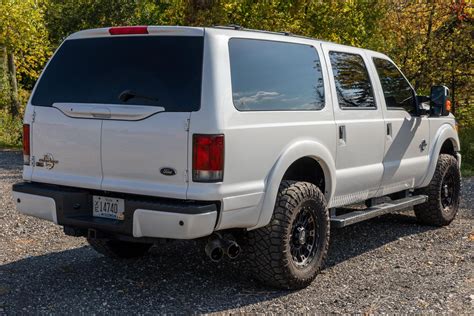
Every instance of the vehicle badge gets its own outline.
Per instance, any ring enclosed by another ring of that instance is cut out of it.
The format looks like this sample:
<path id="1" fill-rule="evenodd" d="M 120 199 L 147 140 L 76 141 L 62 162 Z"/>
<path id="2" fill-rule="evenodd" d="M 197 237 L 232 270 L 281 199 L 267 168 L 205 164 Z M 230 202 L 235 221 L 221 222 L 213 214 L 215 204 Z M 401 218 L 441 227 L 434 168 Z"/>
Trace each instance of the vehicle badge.
<path id="1" fill-rule="evenodd" d="M 58 160 L 54 160 L 54 158 L 52 154 L 50 153 L 48 153 L 44 155 L 43 158 L 39 159 L 37 163 L 36 162 L 36 166 L 43 167 L 50 170 L 51 169 L 58 163 Z"/>
<path id="2" fill-rule="evenodd" d="M 164 167 L 160 169 L 160 173 L 166 176 L 172 176 L 176 175 L 176 170 L 172 168 L 168 167 Z"/>

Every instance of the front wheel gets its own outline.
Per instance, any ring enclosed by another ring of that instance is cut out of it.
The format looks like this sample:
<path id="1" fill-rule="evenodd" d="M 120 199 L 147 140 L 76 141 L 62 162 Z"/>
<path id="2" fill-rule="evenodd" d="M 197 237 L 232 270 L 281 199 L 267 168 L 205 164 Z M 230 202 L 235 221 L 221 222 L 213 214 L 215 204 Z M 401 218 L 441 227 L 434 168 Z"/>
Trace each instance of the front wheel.
<path id="1" fill-rule="evenodd" d="M 248 232 L 249 263 L 253 271 L 254 277 L 258 280 L 269 285 L 286 289 L 296 289 L 304 287 L 310 284 L 322 267 L 328 250 L 330 229 L 329 225 L 329 214 L 324 196 L 317 186 L 308 182 L 283 181 L 280 186 L 274 211 L 271 221 L 267 226 Z"/>
<path id="2" fill-rule="evenodd" d="M 444 226 L 450 224 L 455 217 L 458 211 L 460 199 L 461 177 L 457 161 L 452 155 L 442 154 L 439 157 L 434 175 L 429 185 L 426 187 L 417 191 L 420 194 L 424 194 L 428 196 L 428 201 L 422 204 L 414 206 L 414 210 L 418 221 L 424 224 L 436 226 Z"/>

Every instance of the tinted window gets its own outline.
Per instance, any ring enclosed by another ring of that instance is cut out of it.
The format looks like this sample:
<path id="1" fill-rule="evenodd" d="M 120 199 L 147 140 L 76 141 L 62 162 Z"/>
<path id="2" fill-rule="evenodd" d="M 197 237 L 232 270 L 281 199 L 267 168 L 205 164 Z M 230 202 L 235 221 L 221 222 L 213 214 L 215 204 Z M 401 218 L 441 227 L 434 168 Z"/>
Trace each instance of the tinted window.
<path id="1" fill-rule="evenodd" d="M 239 110 L 318 110 L 324 106 L 324 89 L 320 61 L 316 51 L 312 46 L 279 42 L 243 39 L 230 39 L 229 44 L 233 98 L 235 107 Z"/>
<path id="2" fill-rule="evenodd" d="M 372 87 L 366 66 L 363 59 L 360 55 L 339 52 L 331 52 L 329 54 L 335 82 L 339 105 L 342 108 L 375 108 L 375 104 Z"/>
<path id="3" fill-rule="evenodd" d="M 55 102 L 118 104 L 163 105 L 167 111 L 191 111 L 199 109 L 200 105 L 203 41 L 203 37 L 155 36 L 138 36 L 136 37 L 115 37 L 69 40 L 65 42 L 50 63 L 40 81 L 32 100 L 33 105 L 51 106 Z M 158 100 L 152 100 L 145 98 L 132 98 L 125 102 L 120 101 L 118 97 L 124 90 L 130 90 L 139 95 Z"/>
<path id="4" fill-rule="evenodd" d="M 381 83 L 387 108 L 402 108 L 411 113 L 416 112 L 415 96 L 413 90 L 407 81 L 393 63 L 387 60 L 378 58 L 373 58 L 374 63 Z"/>

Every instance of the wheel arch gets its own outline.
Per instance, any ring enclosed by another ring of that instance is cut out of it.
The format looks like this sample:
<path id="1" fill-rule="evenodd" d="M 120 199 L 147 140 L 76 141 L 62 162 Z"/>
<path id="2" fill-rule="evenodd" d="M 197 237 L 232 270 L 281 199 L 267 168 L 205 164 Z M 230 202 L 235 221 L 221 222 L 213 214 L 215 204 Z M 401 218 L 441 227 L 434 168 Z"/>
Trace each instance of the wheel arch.
<path id="1" fill-rule="evenodd" d="M 439 154 L 447 154 L 451 155 L 455 158 L 457 159 L 457 152 L 460 151 L 456 149 L 457 147 L 456 141 L 452 138 L 449 138 L 445 140 L 441 146 L 440 151 L 438 155 L 439 157 Z"/>
<path id="2" fill-rule="evenodd" d="M 323 168 L 318 160 L 313 157 L 309 156 L 305 156 L 296 160 L 288 167 L 283 176 L 282 181 L 286 180 L 301 181 L 307 182 L 311 183 L 315 185 L 320 189 L 323 194 L 325 193 L 326 179 L 325 174 Z"/>
<path id="3" fill-rule="evenodd" d="M 458 153 L 460 150 L 460 145 L 459 138 L 454 128 L 451 124 L 446 123 L 439 128 L 437 132 L 432 141 L 433 146 L 431 146 L 429 154 L 429 166 L 424 179 L 418 187 L 423 187 L 428 186 L 434 174 L 439 156 L 441 154 L 449 154 L 453 156 L 457 159 L 459 167 L 461 163 L 461 158 Z"/>
<path id="4" fill-rule="evenodd" d="M 333 156 L 326 146 L 314 141 L 308 140 L 304 140 L 293 144 L 284 149 L 276 161 L 265 181 L 265 193 L 260 211 L 259 219 L 256 225 L 249 229 L 255 229 L 267 225 L 270 221 L 273 214 L 274 207 L 281 181 L 285 179 L 290 180 L 292 179 L 302 181 L 306 181 L 314 183 L 318 174 L 320 168 L 324 177 L 323 184 L 324 191 L 322 191 L 328 204 L 335 191 L 335 161 Z M 315 175 L 310 175 L 305 177 L 300 173 L 291 173 L 291 170 L 296 170 L 305 164 L 314 166 L 316 168 Z M 293 165 L 296 169 L 292 169 Z"/>

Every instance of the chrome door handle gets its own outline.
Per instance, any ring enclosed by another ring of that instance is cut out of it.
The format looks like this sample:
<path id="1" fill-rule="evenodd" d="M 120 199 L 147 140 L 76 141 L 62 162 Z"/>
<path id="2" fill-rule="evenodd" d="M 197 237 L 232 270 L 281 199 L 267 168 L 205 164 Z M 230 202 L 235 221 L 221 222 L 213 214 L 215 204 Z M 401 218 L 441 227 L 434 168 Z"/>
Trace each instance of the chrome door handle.
<path id="1" fill-rule="evenodd" d="M 346 129 L 345 125 L 340 125 L 339 128 L 339 141 L 341 144 L 345 144 L 346 142 Z"/>

